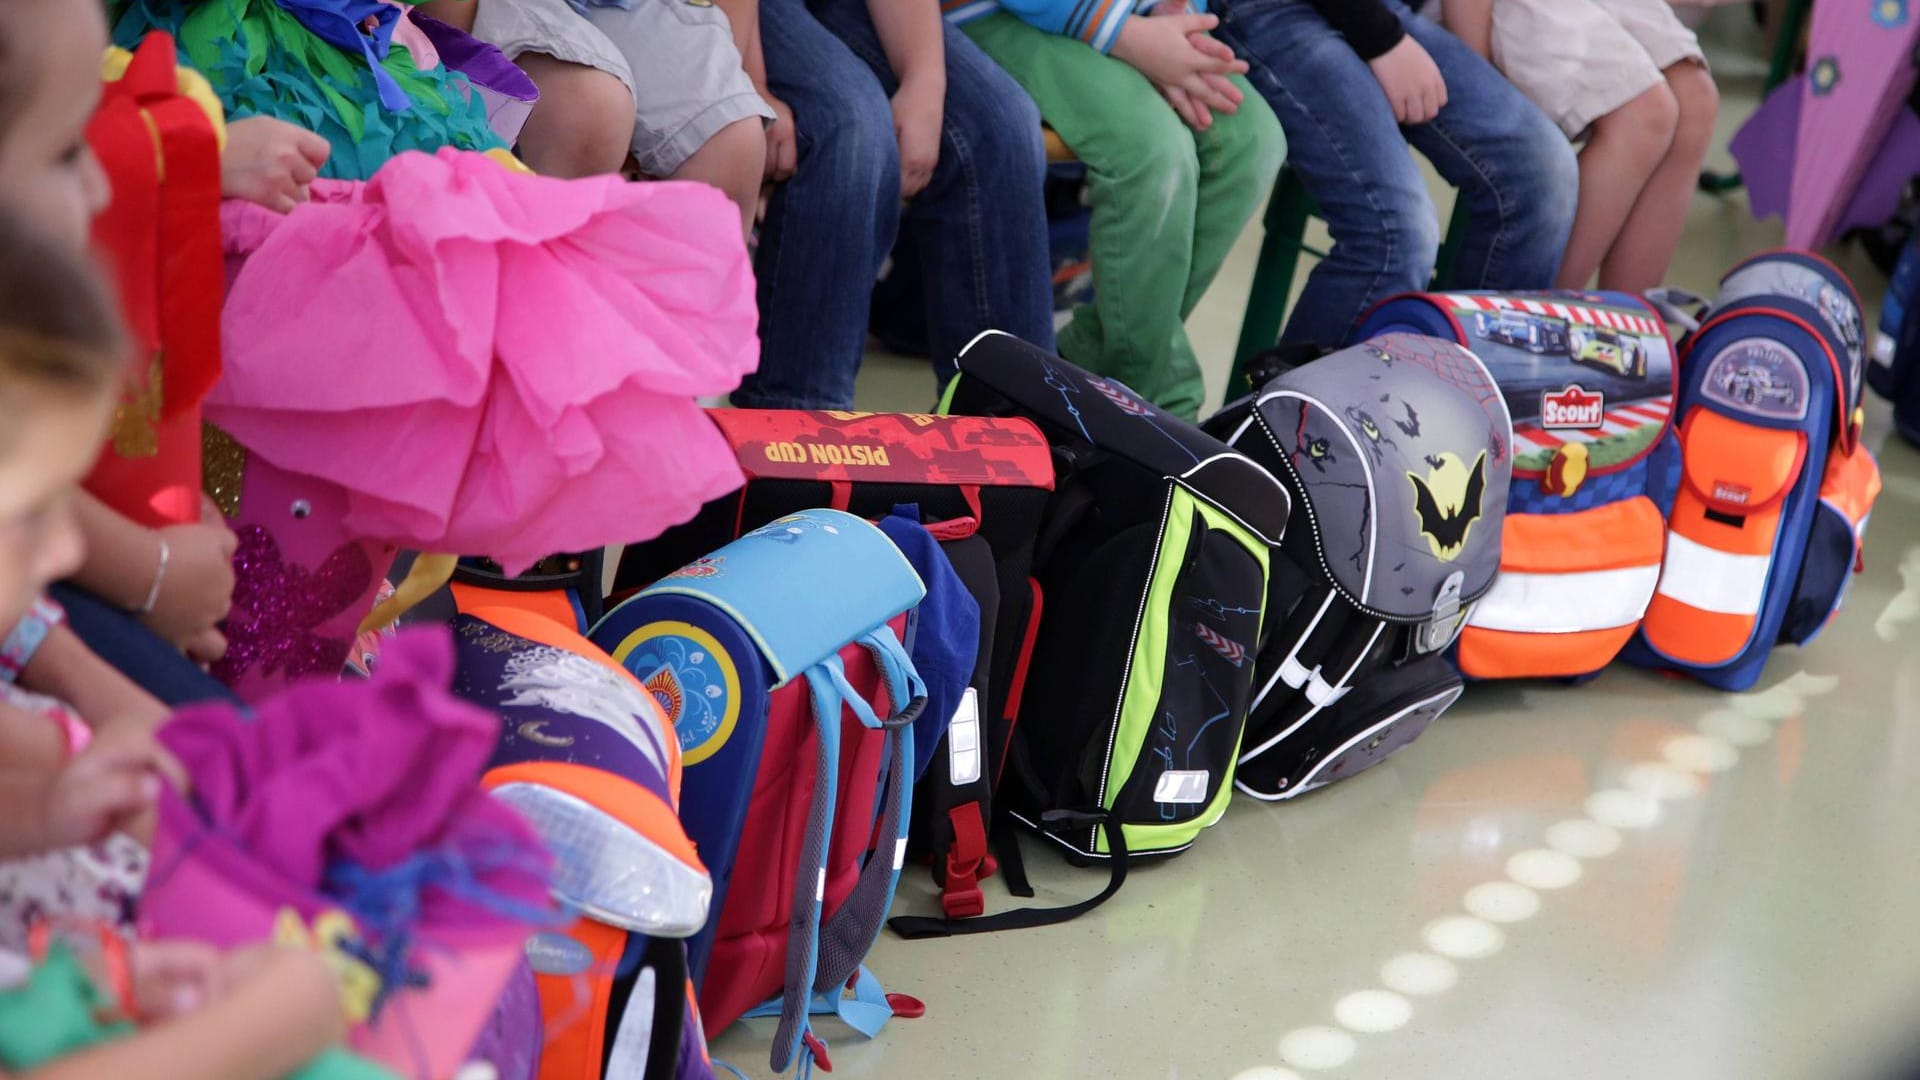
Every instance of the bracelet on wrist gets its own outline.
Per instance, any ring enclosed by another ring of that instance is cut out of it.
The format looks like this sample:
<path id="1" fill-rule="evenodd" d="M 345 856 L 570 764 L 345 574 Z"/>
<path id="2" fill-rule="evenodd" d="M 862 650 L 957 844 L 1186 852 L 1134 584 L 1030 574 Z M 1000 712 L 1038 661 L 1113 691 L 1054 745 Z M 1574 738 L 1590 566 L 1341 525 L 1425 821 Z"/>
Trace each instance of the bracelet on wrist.
<path id="1" fill-rule="evenodd" d="M 164 584 L 170 560 L 170 546 L 165 536 L 158 536 L 159 552 L 158 562 L 153 581 L 143 604 L 134 610 L 136 614 L 143 615 L 151 614 L 158 603 Z"/>

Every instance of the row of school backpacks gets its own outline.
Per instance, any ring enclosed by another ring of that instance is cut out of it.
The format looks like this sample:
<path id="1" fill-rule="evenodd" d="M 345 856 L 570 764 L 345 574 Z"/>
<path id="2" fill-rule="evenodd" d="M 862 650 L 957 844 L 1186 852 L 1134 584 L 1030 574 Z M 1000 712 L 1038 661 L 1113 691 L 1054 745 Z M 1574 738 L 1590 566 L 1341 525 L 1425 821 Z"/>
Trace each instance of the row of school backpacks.
<path id="1" fill-rule="evenodd" d="M 622 561 L 618 605 L 591 623 L 591 641 L 665 712 L 685 755 L 680 805 L 690 870 L 650 858 L 662 889 L 685 892 L 697 867 L 711 899 L 698 927 L 644 922 L 601 908 L 538 950 L 549 1010 L 584 996 L 588 1006 L 547 1076 L 589 1076 L 616 1063 L 641 1076 L 704 1075 L 698 1025 L 777 1016 L 771 1066 L 830 1064 L 809 1017 L 831 1013 L 867 1036 L 919 1003 L 886 991 L 864 965 L 906 863 L 928 864 L 942 910 L 890 920 L 909 939 L 1046 925 L 1086 912 L 1120 890 L 1133 860 L 1178 856 L 1221 816 L 1234 789 L 1263 800 L 1290 799 L 1373 766 L 1414 740 L 1463 693 L 1463 677 L 1588 676 L 1619 655 L 1733 688 L 1750 684 L 1775 641 L 1802 641 L 1832 614 L 1878 481 L 1857 437 L 1857 382 L 1830 269 L 1777 256 L 1738 269 L 1676 357 L 1656 311 L 1625 295 L 1431 295 L 1396 299 L 1373 314 L 1365 343 L 1299 366 L 1270 365 L 1261 388 L 1198 428 L 1161 412 L 1128 390 L 1005 335 L 985 334 L 964 352 L 940 415 L 715 411 L 749 483 Z M 1011 896 L 1028 896 L 1019 835 L 1107 873 L 1104 887 L 1076 905 L 1004 909 L 982 887 L 997 875 Z M 467 567 L 457 588 L 469 609 L 521 586 Z M 599 592 L 600 568 L 581 558 L 546 568 L 562 591 Z M 585 627 L 599 599 L 555 603 L 550 614 Z M 607 792 L 549 782 L 608 816 Z M 556 730 L 537 721 L 516 729 L 524 752 Z M 628 833 L 663 823 L 618 802 Z"/>
<path id="2" fill-rule="evenodd" d="M 1859 441 L 1864 358 L 1859 300 L 1839 270 L 1810 254 L 1774 251 L 1735 266 L 1697 320 L 1676 309 L 1668 314 L 1694 327 L 1674 351 L 1658 308 L 1626 294 L 1419 294 L 1388 301 L 1363 321 L 1361 338 L 1412 330 L 1469 345 L 1492 371 L 1514 416 L 1514 475 L 1498 580 L 1472 615 L 1458 645 L 1458 663 L 1468 678 L 1587 677 L 1618 656 L 1636 664 L 1681 672 L 1727 690 L 1751 687 L 1776 644 L 1805 644 L 1833 617 L 1859 559 L 1866 521 L 1881 485 L 1876 464 Z"/>

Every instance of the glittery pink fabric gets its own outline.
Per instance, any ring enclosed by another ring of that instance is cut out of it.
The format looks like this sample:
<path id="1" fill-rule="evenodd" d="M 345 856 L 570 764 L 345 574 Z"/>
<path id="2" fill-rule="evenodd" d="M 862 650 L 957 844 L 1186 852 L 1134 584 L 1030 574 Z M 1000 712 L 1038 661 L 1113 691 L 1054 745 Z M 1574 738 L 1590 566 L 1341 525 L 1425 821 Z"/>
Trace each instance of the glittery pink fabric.
<path id="1" fill-rule="evenodd" d="M 613 177 L 564 182 L 512 173 L 481 156 L 447 150 L 397 156 L 366 185 L 318 182 L 311 202 L 284 217 L 231 200 L 222 214 L 229 253 L 245 256 L 222 317 L 225 376 L 207 403 L 207 416 L 257 456 L 293 473 L 328 480 L 346 491 L 346 533 L 421 550 L 492 556 L 513 573 L 545 555 L 650 538 L 744 481 L 732 453 L 694 399 L 727 393 L 758 363 L 757 316 L 750 266 L 733 205 L 715 189 L 699 184 L 630 184 Z"/>
<path id="2" fill-rule="evenodd" d="M 349 656 L 359 621 L 371 610 L 378 589 L 397 553 L 392 546 L 351 537 L 345 526 L 348 492 L 330 481 L 295 475 L 255 456 L 247 462 L 239 489 L 239 513 L 231 523 L 240 541 L 234 559 L 236 581 L 231 611 L 222 628 L 230 647 L 211 672 L 247 701 L 256 701 L 292 679 L 310 675 L 339 676 Z"/>

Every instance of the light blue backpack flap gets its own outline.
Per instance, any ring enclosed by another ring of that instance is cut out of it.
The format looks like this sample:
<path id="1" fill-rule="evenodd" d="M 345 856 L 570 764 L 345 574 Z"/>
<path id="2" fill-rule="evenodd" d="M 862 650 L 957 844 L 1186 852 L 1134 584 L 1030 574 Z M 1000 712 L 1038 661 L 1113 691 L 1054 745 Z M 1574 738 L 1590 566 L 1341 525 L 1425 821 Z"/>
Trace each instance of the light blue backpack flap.
<path id="1" fill-rule="evenodd" d="M 785 516 L 746 535 L 645 590 L 641 596 L 680 595 L 700 599 L 726 612 L 750 635 L 770 665 L 779 686 L 836 654 L 841 646 L 861 638 L 918 604 L 925 594 L 924 585 L 904 555 L 880 529 L 854 514 L 819 508 Z"/>

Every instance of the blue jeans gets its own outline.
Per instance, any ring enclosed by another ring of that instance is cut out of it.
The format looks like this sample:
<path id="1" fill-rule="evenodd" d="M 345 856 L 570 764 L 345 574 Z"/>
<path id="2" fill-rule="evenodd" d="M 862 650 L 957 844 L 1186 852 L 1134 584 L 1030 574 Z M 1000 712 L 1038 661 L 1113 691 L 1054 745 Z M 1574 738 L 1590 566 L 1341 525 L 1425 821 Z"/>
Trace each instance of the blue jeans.
<path id="1" fill-rule="evenodd" d="M 1388 0 L 1410 35 L 1433 57 L 1447 84 L 1448 101 L 1434 121 L 1402 129 L 1369 67 L 1306 0 L 1214 0 L 1211 7 L 1222 19 L 1217 34 L 1252 66 L 1247 77 L 1277 113 L 1288 138 L 1288 160 L 1315 199 L 1335 241 L 1330 255 L 1314 269 L 1281 338 L 1284 342 L 1340 345 L 1371 306 L 1396 293 L 1428 288 L 1441 240 L 1435 206 L 1406 144 L 1422 152 L 1471 208 L 1471 223 L 1460 240 L 1447 288 L 1540 289 L 1552 286 L 1572 225 L 1578 188 L 1577 161 L 1565 136 L 1492 66 L 1445 29 L 1409 11 L 1400 0 Z"/>
<path id="2" fill-rule="evenodd" d="M 1045 158 L 1038 111 L 1020 88 L 952 26 L 945 26 L 947 88 L 940 161 L 927 188 L 903 208 L 890 96 L 898 84 L 861 0 L 760 0 L 760 18 L 770 91 L 794 110 L 799 163 L 795 175 L 775 190 L 762 230 L 756 260 L 762 343 L 761 366 L 732 396 L 737 406 L 849 409 L 868 331 L 871 290 L 901 228 L 910 230 L 922 263 L 929 345 L 936 362 L 951 371 L 951 358 L 981 330 L 1001 329 L 1053 350 L 1051 276 L 1043 196 Z"/>
<path id="3" fill-rule="evenodd" d="M 51 596 L 66 610 L 68 627 L 98 656 L 168 706 L 176 707 L 204 701 L 238 702 L 232 692 L 147 628 L 133 616 L 72 585 L 57 584 L 48 589 Z"/>

